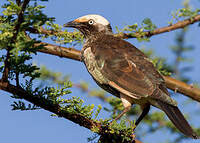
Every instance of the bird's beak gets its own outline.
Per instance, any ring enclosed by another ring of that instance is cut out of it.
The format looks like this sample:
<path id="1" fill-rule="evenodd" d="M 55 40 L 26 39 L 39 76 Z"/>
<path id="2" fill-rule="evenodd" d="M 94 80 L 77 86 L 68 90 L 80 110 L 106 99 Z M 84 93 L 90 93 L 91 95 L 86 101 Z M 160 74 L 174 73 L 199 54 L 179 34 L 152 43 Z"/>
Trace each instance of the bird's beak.
<path id="1" fill-rule="evenodd" d="M 81 23 L 79 22 L 73 21 L 71 21 L 63 25 L 65 27 L 71 27 L 76 28 L 81 26 Z"/>

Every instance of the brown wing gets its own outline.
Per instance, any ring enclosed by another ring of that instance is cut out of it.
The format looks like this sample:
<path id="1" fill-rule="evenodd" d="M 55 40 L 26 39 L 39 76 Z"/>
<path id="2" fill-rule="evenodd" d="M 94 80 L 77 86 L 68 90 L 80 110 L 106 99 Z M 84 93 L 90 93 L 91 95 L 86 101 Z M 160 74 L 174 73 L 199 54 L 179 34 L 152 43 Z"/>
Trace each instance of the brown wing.
<path id="1" fill-rule="evenodd" d="M 146 97 L 152 94 L 154 91 L 157 85 L 156 83 L 162 82 L 163 80 L 162 78 L 153 66 L 153 64 L 149 61 L 145 55 L 129 43 L 123 40 L 117 38 L 115 39 L 110 38 L 112 39 L 107 39 L 107 43 L 106 40 L 102 43 L 95 43 L 97 47 L 93 49 L 93 52 L 96 58 L 98 64 L 101 69 L 101 73 L 103 74 L 105 78 L 109 80 L 108 84 L 121 92 L 126 94 L 130 96 L 134 96 L 135 98 Z M 103 66 L 100 64 L 103 63 Z"/>

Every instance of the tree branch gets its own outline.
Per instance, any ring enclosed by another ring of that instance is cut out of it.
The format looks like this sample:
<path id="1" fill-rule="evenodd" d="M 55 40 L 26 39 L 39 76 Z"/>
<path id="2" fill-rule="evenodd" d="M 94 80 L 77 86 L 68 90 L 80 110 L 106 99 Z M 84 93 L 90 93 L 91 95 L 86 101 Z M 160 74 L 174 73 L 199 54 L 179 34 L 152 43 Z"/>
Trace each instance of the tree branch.
<path id="1" fill-rule="evenodd" d="M 196 88 L 191 85 L 189 85 L 183 82 L 167 76 L 164 76 L 164 78 L 166 82 L 166 86 L 170 89 L 176 92 L 176 91 L 185 95 L 199 102 L 200 102 L 200 89 L 198 88 Z"/>
<path id="2" fill-rule="evenodd" d="M 35 44 L 36 47 L 40 46 L 44 46 L 44 48 L 37 50 L 40 52 L 52 55 L 56 55 L 57 56 L 71 59 L 79 61 L 81 61 L 81 55 L 80 51 L 73 48 L 67 48 L 60 46 L 55 45 L 43 42 Z"/>
<path id="3" fill-rule="evenodd" d="M 39 28 L 39 30 L 32 27 L 29 27 L 25 30 L 27 31 L 34 34 L 39 34 L 52 35 L 60 34 L 64 34 L 64 32 L 62 31 L 49 30 L 45 29 L 42 27 Z"/>
<path id="4" fill-rule="evenodd" d="M 51 102 L 47 99 L 46 98 L 42 98 L 39 96 L 35 96 L 31 94 L 22 88 L 18 86 L 15 86 L 9 83 L 8 84 L 5 82 L 0 82 L 0 89 L 8 92 L 14 95 L 20 96 L 19 97 L 24 99 L 44 109 L 56 114 L 61 117 L 63 117 L 70 120 L 75 121 L 73 122 L 80 124 L 78 125 L 83 126 L 89 129 L 92 129 L 94 127 L 100 127 L 100 124 L 88 119 L 83 116 L 75 114 L 64 112 L 60 106 L 61 105 L 55 104 Z M 85 124 L 86 123 L 88 124 Z"/>
<path id="5" fill-rule="evenodd" d="M 37 43 L 36 46 L 40 46 L 38 45 L 42 44 L 40 45 L 45 47 L 43 49 L 39 49 L 39 53 L 40 52 L 48 54 L 55 55 L 61 57 L 67 58 L 79 61 L 81 61 L 81 52 L 78 50 L 71 48 L 67 48 L 55 45 L 42 42 L 41 43 Z M 189 97 L 199 102 L 200 102 L 200 89 L 193 87 L 192 86 L 187 84 L 183 82 L 170 77 L 164 76 L 164 80 L 165 78 L 167 88 L 168 88 L 174 91 L 184 94 L 184 95 Z"/>
<path id="6" fill-rule="evenodd" d="M 15 32 L 13 36 L 13 40 L 15 40 L 17 37 L 18 33 L 20 29 L 20 26 L 24 20 L 24 12 L 26 8 L 30 1 L 31 0 L 24 0 L 23 4 L 22 5 L 21 9 L 18 15 L 18 18 L 17 23 L 14 29 Z"/>
<path id="7" fill-rule="evenodd" d="M 33 95 L 29 92 L 28 92 L 19 86 L 15 86 L 11 84 L 6 82 L 0 81 L 0 89 L 8 92 L 14 95 L 16 95 L 32 103 L 33 104 L 38 106 L 59 116 L 72 121 L 77 124 L 79 124 L 79 125 L 89 129 L 92 130 L 96 128 L 98 128 L 98 134 L 105 137 L 112 138 L 113 136 L 117 137 L 122 136 L 122 138 L 125 134 L 123 132 L 119 133 L 111 133 L 112 128 L 111 130 L 109 127 L 109 125 L 103 125 L 100 123 L 93 120 L 89 119 L 84 116 L 80 114 L 71 113 L 64 110 L 59 104 L 51 102 L 51 101 L 46 98 L 40 96 L 34 95 Z M 141 143 L 140 141 L 136 140 L 135 139 L 135 143 Z M 131 136 L 134 140 L 134 135 L 133 137 Z"/>
<path id="8" fill-rule="evenodd" d="M 149 37 L 163 33 L 172 31 L 183 28 L 196 22 L 200 21 L 200 14 L 198 15 L 194 16 L 196 17 L 191 18 L 181 21 L 178 22 L 172 25 L 156 29 L 152 31 L 150 31 L 144 32 L 144 36 Z M 118 33 L 120 34 L 116 34 L 116 36 L 126 39 L 131 38 L 135 38 L 140 37 L 142 36 L 138 33 L 130 34 L 122 33 Z"/>
<path id="9" fill-rule="evenodd" d="M 21 9 L 18 15 L 17 23 L 14 28 L 14 32 L 13 37 L 10 43 L 15 43 L 15 41 L 19 32 L 20 26 L 23 21 L 24 21 L 23 14 L 24 16 L 24 12 L 27 6 L 30 1 L 31 0 L 24 0 L 23 4 L 22 5 Z M 12 49 L 11 45 L 10 47 L 9 45 L 7 48 L 7 53 L 6 58 L 4 63 L 5 67 L 4 65 L 4 69 L 3 73 L 2 78 L 1 80 L 7 82 L 8 82 L 8 76 L 10 68 L 9 60 L 10 56 L 10 52 Z M 18 1 L 20 0 L 16 1 L 17 3 L 18 4 L 22 2 Z"/>
<path id="10" fill-rule="evenodd" d="M 193 17 L 194 18 L 189 18 L 185 20 L 181 21 L 178 22 L 172 25 L 156 29 L 152 31 L 147 31 L 143 33 L 143 37 L 149 37 L 163 33 L 173 31 L 177 29 L 180 29 L 185 27 L 196 22 L 200 21 L 200 14 Z M 57 31 L 51 30 L 47 30 L 41 27 L 39 31 L 37 29 L 31 28 L 29 28 L 26 30 L 32 33 L 38 34 L 55 35 L 59 33 L 61 34 L 64 32 L 62 31 Z M 136 38 L 141 37 L 141 34 L 139 33 L 117 33 L 119 34 L 115 34 L 115 36 L 120 37 L 124 39 L 132 38 Z"/>

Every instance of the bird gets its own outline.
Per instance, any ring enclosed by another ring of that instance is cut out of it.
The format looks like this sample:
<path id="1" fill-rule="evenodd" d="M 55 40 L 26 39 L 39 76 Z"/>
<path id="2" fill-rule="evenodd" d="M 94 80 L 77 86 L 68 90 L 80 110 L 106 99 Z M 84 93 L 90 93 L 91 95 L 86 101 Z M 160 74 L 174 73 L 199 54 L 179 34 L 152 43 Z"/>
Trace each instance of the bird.
<path id="1" fill-rule="evenodd" d="M 158 108 L 165 112 L 168 117 L 178 130 L 188 137 L 195 139 L 199 138 L 193 130 L 179 109 L 175 100 L 171 98 L 166 86 L 165 81 L 161 74 L 157 71 L 150 59 L 142 52 L 130 43 L 124 39 L 114 36 L 111 25 L 107 19 L 100 15 L 95 14 L 91 14 L 82 16 L 64 24 L 64 27 L 69 27 L 78 29 L 84 36 L 85 40 L 83 47 L 81 51 L 81 58 L 85 65 L 88 71 L 94 80 L 101 88 L 115 96 L 120 98 L 125 109 L 115 118 L 117 120 L 130 110 L 133 104 L 139 104 L 142 110 L 142 112 L 134 124 L 137 126 L 143 118 L 147 115 L 149 111 L 151 106 L 157 107 Z"/>

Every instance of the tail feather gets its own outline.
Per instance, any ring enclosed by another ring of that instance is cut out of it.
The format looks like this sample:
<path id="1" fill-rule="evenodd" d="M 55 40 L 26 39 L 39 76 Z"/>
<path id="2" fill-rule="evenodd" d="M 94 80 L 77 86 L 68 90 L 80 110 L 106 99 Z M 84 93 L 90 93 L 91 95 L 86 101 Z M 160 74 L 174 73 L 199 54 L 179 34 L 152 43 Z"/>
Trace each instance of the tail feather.
<path id="1" fill-rule="evenodd" d="M 198 137 L 189 124 L 186 120 L 181 112 L 178 108 L 178 107 L 170 105 L 161 101 L 157 101 L 157 104 L 159 104 L 160 108 L 166 113 L 168 117 L 176 127 L 178 129 L 185 135 L 194 139 L 199 139 L 200 137 Z"/>

